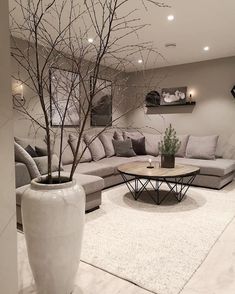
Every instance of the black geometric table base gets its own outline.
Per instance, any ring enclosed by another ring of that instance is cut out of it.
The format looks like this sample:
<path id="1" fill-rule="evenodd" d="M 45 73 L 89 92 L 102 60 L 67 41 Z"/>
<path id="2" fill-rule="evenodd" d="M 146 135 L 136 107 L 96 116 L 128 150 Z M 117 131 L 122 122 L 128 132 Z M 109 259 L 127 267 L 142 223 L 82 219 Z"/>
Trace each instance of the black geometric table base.
<path id="1" fill-rule="evenodd" d="M 128 180 L 124 173 L 120 173 L 123 179 L 134 199 L 137 200 L 144 191 L 148 194 L 155 204 L 160 205 L 168 196 L 173 194 L 177 201 L 181 202 L 185 196 L 190 186 L 193 182 L 196 176 L 197 175 L 187 176 L 187 181 L 183 182 L 186 177 L 165 178 L 150 179 L 150 178 L 143 179 L 143 177 L 136 176 L 133 184 L 133 180 Z M 160 194 L 160 189 L 163 183 L 166 183 L 169 189 L 165 195 L 161 197 Z M 149 183 L 153 190 L 148 190 L 147 186 Z"/>

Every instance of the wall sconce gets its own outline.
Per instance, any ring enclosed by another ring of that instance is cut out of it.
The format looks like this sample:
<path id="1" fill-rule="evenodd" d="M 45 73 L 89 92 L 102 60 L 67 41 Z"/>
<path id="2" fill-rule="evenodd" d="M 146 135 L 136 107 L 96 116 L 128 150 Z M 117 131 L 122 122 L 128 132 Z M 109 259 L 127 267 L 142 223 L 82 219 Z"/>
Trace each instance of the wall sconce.
<path id="1" fill-rule="evenodd" d="M 14 106 L 19 107 L 24 106 L 25 102 L 24 94 L 24 90 L 22 82 L 18 81 L 15 85 L 13 89 L 13 102 Z"/>

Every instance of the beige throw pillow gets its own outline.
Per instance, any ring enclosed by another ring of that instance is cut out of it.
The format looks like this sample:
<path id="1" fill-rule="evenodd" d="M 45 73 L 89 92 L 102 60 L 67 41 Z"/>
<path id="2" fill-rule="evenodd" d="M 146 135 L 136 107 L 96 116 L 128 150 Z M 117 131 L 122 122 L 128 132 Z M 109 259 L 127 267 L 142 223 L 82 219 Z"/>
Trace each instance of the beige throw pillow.
<path id="1" fill-rule="evenodd" d="M 95 137 L 91 135 L 87 134 L 84 135 L 84 140 L 90 151 L 92 156 L 92 159 L 95 161 L 97 161 L 105 157 L 105 151 L 102 143 L 98 137 Z"/>
<path id="2" fill-rule="evenodd" d="M 177 135 L 177 137 L 181 143 L 179 148 L 175 156 L 180 157 L 185 157 L 186 149 L 189 137 L 189 135 Z"/>
<path id="3" fill-rule="evenodd" d="M 218 139 L 219 135 L 215 135 L 211 136 L 201 136 L 203 137 L 190 136 L 188 142 L 186 149 L 186 157 L 190 158 L 207 159 L 215 159 L 216 146 L 217 146 Z"/>
<path id="4" fill-rule="evenodd" d="M 46 156 L 40 156 L 42 157 L 37 157 L 33 158 L 39 170 L 41 175 L 46 175 L 48 172 L 48 157 Z M 52 159 L 51 166 L 52 172 L 55 172 L 59 170 L 59 159 L 57 155 L 55 154 L 52 155 Z M 62 166 L 61 169 L 62 170 L 63 170 Z"/>
<path id="5" fill-rule="evenodd" d="M 158 145 L 161 140 L 161 135 L 155 134 L 146 133 L 142 134 L 145 136 L 145 141 L 146 153 L 147 155 L 158 156 L 159 154 L 159 149 Z"/>
<path id="6" fill-rule="evenodd" d="M 100 134 L 99 138 L 101 141 L 104 147 L 105 152 L 106 156 L 107 157 L 111 157 L 115 155 L 115 152 L 112 140 L 113 140 L 114 133 L 112 132 L 106 132 L 108 133 L 104 133 Z"/>
<path id="7" fill-rule="evenodd" d="M 93 159 L 92 158 L 89 148 L 86 145 L 83 138 L 81 138 L 81 140 L 78 154 L 77 159 L 78 157 L 79 162 L 89 162 Z M 69 143 L 71 147 L 71 148 L 74 155 L 76 150 L 78 139 L 75 135 L 71 134 L 69 136 Z M 84 153 L 82 152 L 84 151 Z M 83 153 L 83 155 L 81 154 Z M 81 156 L 82 155 L 82 158 Z"/>

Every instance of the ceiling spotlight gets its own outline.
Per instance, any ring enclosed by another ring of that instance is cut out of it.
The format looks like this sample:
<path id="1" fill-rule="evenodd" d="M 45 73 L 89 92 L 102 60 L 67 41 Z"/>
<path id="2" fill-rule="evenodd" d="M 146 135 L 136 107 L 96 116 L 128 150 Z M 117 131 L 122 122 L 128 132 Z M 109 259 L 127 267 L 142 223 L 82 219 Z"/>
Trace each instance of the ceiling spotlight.
<path id="1" fill-rule="evenodd" d="M 174 19 L 174 15 L 168 15 L 167 19 L 169 20 L 167 21 L 173 21 Z"/>
<path id="2" fill-rule="evenodd" d="M 210 47 L 208 46 L 206 46 L 202 49 L 205 51 L 209 51 L 210 49 Z"/>
<path id="3" fill-rule="evenodd" d="M 88 38 L 88 42 L 91 43 L 95 42 L 94 41 L 93 38 Z"/>
<path id="4" fill-rule="evenodd" d="M 143 62 L 142 58 L 141 60 L 140 58 L 138 61 L 139 64 L 142 64 Z"/>

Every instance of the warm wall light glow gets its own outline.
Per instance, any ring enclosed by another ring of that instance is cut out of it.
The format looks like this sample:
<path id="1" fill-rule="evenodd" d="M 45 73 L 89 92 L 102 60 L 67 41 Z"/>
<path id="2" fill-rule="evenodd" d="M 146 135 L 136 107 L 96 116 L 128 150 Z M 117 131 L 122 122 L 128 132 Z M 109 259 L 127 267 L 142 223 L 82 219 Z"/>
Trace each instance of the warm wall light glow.
<path id="1" fill-rule="evenodd" d="M 142 58 L 141 60 L 140 58 L 138 61 L 139 64 L 142 64 L 143 62 Z"/>
<path id="2" fill-rule="evenodd" d="M 209 51 L 210 49 L 210 47 L 208 46 L 206 46 L 202 49 L 205 51 Z"/>
<path id="3" fill-rule="evenodd" d="M 167 19 L 169 20 L 167 21 L 173 21 L 174 19 L 174 15 L 168 15 Z"/>
<path id="4" fill-rule="evenodd" d="M 95 42 L 94 41 L 93 38 L 88 38 L 88 42 L 91 43 Z"/>

